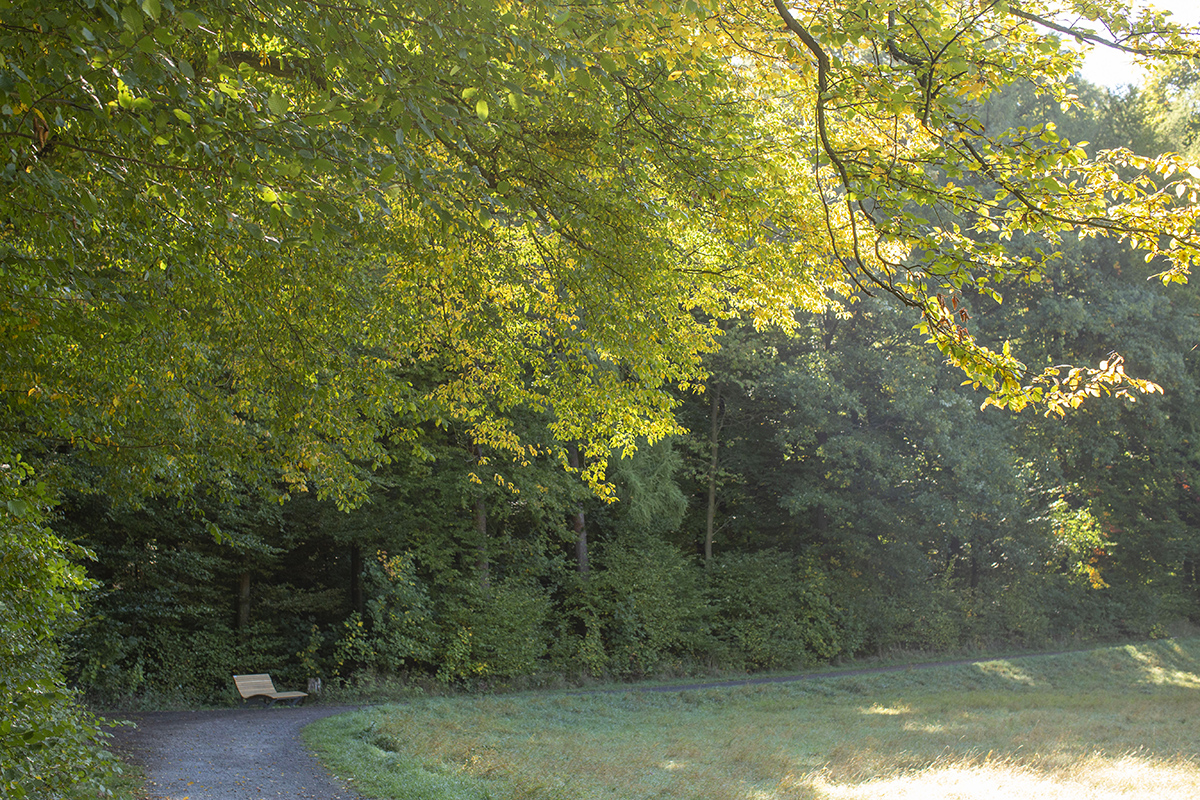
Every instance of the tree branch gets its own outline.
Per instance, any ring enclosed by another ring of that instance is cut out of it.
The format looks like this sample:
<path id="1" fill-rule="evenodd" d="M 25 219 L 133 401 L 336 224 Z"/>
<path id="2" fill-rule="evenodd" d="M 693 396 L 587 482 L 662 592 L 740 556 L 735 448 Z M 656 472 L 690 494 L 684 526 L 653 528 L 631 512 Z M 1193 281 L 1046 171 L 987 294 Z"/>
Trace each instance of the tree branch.
<path id="1" fill-rule="evenodd" d="M 1137 55 L 1168 55 L 1190 57 L 1196 56 L 1196 52 L 1167 48 L 1148 48 L 1130 47 L 1119 42 L 1107 39 L 1092 31 L 1061 24 L 1045 17 L 1027 12 L 1010 5 L 1007 12 L 1014 16 L 1037 24 L 1083 41 Z"/>
<path id="2" fill-rule="evenodd" d="M 826 109 L 830 64 L 828 55 L 818 41 L 795 18 L 782 0 L 773 0 L 773 4 L 788 30 L 796 35 L 817 60 L 817 94 L 815 111 L 817 130 L 822 149 L 839 175 L 843 187 L 847 192 L 848 217 L 851 228 L 853 262 L 868 278 L 871 282 L 883 289 L 906 305 L 916 305 L 888 282 L 884 282 L 866 267 L 859 245 L 859 235 L 853 203 L 849 196 L 852 184 L 847 167 L 829 138 Z M 827 212 L 826 225 L 832 247 L 837 250 L 836 238 Z M 865 293 L 869 294 L 851 271 L 851 278 Z M 871 215 L 858 203 L 858 209 L 870 219 Z"/>

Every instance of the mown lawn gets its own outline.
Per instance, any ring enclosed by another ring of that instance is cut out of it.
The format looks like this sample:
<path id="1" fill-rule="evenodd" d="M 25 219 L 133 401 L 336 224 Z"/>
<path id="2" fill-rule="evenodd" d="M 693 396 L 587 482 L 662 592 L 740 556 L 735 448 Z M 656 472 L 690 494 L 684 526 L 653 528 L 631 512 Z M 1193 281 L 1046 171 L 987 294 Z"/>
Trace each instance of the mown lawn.
<path id="1" fill-rule="evenodd" d="M 1200 639 L 1172 640 L 1054 656 L 1039 656 L 848 677 L 820 677 L 796 683 L 709 690 L 427 699 L 324 720 L 305 731 L 328 765 L 367 797 L 428 800 L 469 799 L 703 798 L 717 800 L 941 798 L 1085 800 L 1200 797 Z"/>

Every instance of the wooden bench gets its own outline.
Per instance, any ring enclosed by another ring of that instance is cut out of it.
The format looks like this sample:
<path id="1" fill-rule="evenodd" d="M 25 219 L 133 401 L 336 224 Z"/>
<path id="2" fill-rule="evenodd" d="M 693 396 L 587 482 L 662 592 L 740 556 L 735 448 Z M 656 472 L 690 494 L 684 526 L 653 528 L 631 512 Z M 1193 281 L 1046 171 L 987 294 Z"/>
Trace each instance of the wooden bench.
<path id="1" fill-rule="evenodd" d="M 286 692 L 277 691 L 269 674 L 233 675 L 237 688 L 245 703 L 254 698 L 262 698 L 268 707 L 278 701 L 290 701 L 294 705 L 298 705 L 307 697 L 307 693 L 298 691 Z"/>

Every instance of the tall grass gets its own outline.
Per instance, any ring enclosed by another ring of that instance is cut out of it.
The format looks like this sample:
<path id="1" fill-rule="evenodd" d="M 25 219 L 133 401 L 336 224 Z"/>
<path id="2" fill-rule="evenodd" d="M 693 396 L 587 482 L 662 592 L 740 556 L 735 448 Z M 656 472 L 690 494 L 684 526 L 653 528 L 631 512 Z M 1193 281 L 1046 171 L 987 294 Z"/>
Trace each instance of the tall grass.
<path id="1" fill-rule="evenodd" d="M 712 690 L 429 699 L 323 720 L 306 732 L 328 765 L 367 797 L 406 799 L 705 798 L 709 800 L 1032 798 L 1071 800 L 1122 798 L 1194 798 L 1199 796 L 1200 638 L 1052 656 L 1031 657 L 865 675 L 820 677 L 800 682 Z"/>

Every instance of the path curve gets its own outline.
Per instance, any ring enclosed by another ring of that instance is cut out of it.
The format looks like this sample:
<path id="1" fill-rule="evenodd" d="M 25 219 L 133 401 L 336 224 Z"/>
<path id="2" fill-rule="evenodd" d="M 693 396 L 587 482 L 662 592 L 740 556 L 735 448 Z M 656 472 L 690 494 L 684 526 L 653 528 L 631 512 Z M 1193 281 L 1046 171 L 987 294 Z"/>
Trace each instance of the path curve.
<path id="1" fill-rule="evenodd" d="M 231 710 L 145 713 L 125 717 L 137 726 L 114 729 L 114 749 L 146 771 L 148 800 L 275 800 L 286 797 L 301 800 L 360 800 L 360 796 L 321 766 L 300 738 L 300 731 L 306 724 L 327 716 L 353 711 L 358 707 L 304 706 L 297 708 L 256 708 Z"/>

